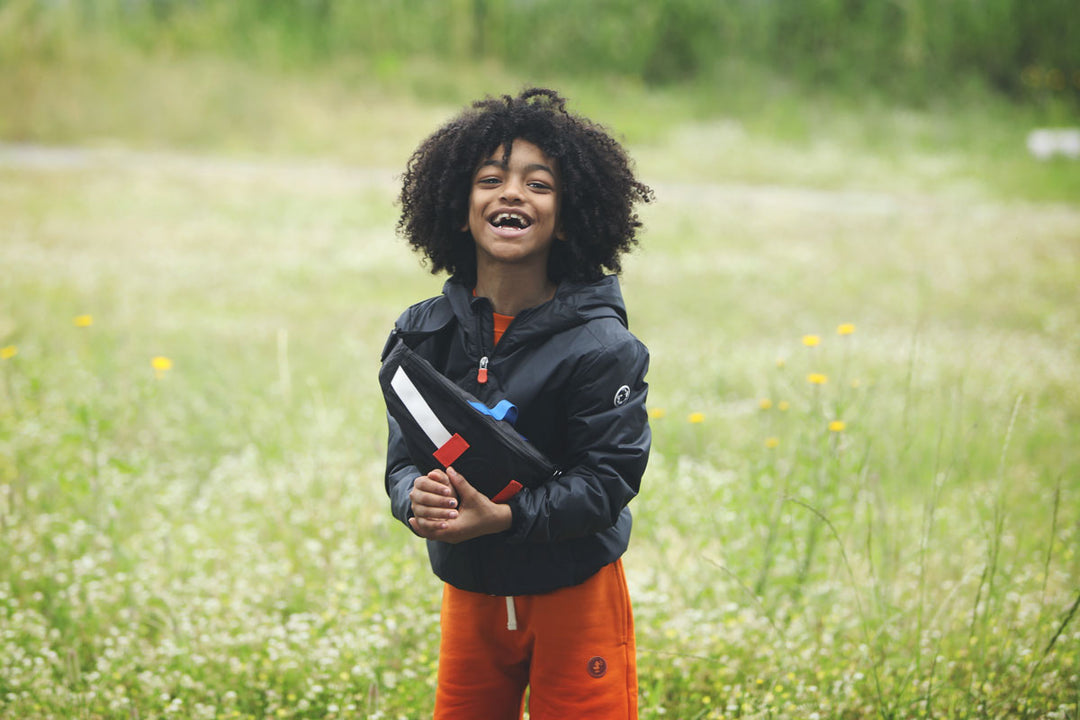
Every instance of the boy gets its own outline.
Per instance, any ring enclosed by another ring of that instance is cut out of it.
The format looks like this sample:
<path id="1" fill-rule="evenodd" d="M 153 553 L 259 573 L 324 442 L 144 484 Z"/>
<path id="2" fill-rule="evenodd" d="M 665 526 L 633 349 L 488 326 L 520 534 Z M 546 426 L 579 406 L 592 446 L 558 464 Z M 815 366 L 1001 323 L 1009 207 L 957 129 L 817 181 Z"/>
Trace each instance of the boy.
<path id="1" fill-rule="evenodd" d="M 638 717 L 635 646 L 631 608 L 620 558 L 627 546 L 632 523 L 627 503 L 637 494 L 651 444 L 646 409 L 648 350 L 630 333 L 617 280 L 621 255 L 634 245 L 639 224 L 633 205 L 652 200 L 652 191 L 634 178 L 625 150 L 598 125 L 566 111 L 565 102 L 555 91 L 533 88 L 518 95 L 478 101 L 423 142 L 410 159 L 403 182 L 399 231 L 429 262 L 432 273 L 450 272 L 441 295 L 408 308 L 397 321 L 395 331 L 448 378 L 490 406 L 506 398 L 520 409 L 516 429 L 562 469 L 557 478 L 496 504 L 451 467 L 421 475 L 409 457 L 398 424 L 390 417 L 386 485 L 394 515 L 427 541 L 433 571 L 445 582 L 435 717 L 474 720 L 520 718 L 527 688 L 532 719 Z"/>

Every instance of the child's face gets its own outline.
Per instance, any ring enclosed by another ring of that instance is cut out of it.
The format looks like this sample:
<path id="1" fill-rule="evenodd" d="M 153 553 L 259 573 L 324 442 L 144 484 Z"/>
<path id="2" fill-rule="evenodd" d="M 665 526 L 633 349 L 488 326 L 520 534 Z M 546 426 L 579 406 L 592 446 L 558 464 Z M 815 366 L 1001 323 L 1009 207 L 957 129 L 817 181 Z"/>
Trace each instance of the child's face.
<path id="1" fill-rule="evenodd" d="M 533 143 L 517 138 L 512 144 L 508 162 L 503 162 L 504 149 L 500 145 L 475 171 L 470 196 L 467 228 L 471 233 L 477 250 L 478 272 L 500 267 L 504 264 L 533 267 L 545 275 L 552 242 L 560 234 L 558 220 L 560 190 L 555 163 Z"/>

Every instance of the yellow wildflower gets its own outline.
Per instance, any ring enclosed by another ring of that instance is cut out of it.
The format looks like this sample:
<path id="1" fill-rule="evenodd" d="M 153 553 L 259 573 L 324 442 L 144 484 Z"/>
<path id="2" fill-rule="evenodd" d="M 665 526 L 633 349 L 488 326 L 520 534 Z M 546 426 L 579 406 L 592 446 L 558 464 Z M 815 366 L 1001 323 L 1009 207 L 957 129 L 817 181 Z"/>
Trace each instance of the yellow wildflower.
<path id="1" fill-rule="evenodd" d="M 759 400 L 759 405 L 762 410 L 768 410 L 772 408 L 773 404 L 772 400 L 768 398 L 763 398 Z"/>
<path id="2" fill-rule="evenodd" d="M 787 401 L 780 401 L 777 406 L 780 411 L 785 412 L 790 409 L 790 403 Z"/>
<path id="3" fill-rule="evenodd" d="M 805 346 L 810 347 L 814 347 L 820 344 L 820 337 L 816 335 L 809 334 L 802 337 L 802 342 Z"/>
<path id="4" fill-rule="evenodd" d="M 659 419 L 665 417 L 666 411 L 662 408 L 653 408 L 649 410 L 649 417 L 653 419 Z"/>
<path id="5" fill-rule="evenodd" d="M 73 318 L 73 324 L 77 327 L 84 328 L 92 326 L 93 322 L 93 317 L 89 314 L 81 314 L 83 315 L 78 315 Z"/>
<path id="6" fill-rule="evenodd" d="M 860 387 L 862 383 L 860 379 L 856 378 L 851 381 L 851 386 L 853 389 L 857 389 Z"/>
<path id="7" fill-rule="evenodd" d="M 155 372 L 155 376 L 160 380 L 164 375 L 168 371 L 172 368 L 172 362 L 168 357 L 160 356 L 154 356 L 151 361 L 151 365 Z"/>
<path id="8" fill-rule="evenodd" d="M 781 357 L 776 359 L 776 367 L 781 369 L 785 367 L 786 361 L 785 359 Z"/>
<path id="9" fill-rule="evenodd" d="M 855 333 L 855 325 L 850 323 L 845 323 L 838 326 L 837 331 L 838 335 L 849 335 Z"/>
<path id="10" fill-rule="evenodd" d="M 835 420 L 829 423 L 828 428 L 830 431 L 839 433 L 845 429 L 846 425 L 844 421 L 839 420 Z"/>
<path id="11" fill-rule="evenodd" d="M 812 384 L 818 385 L 822 385 L 826 383 L 828 379 L 826 375 L 819 373 L 811 373 L 807 375 L 807 381 Z"/>
<path id="12" fill-rule="evenodd" d="M 10 359 L 14 357 L 18 354 L 18 350 L 17 346 L 11 345 L 0 348 L 0 359 L 6 360 Z"/>
<path id="13" fill-rule="evenodd" d="M 702 423 L 705 419 L 705 415 L 700 412 L 694 412 L 689 415 L 687 419 L 690 423 L 695 424 Z"/>
<path id="14" fill-rule="evenodd" d="M 779 438 L 775 437 L 767 437 L 764 443 L 766 448 L 772 449 L 778 447 L 780 443 Z"/>

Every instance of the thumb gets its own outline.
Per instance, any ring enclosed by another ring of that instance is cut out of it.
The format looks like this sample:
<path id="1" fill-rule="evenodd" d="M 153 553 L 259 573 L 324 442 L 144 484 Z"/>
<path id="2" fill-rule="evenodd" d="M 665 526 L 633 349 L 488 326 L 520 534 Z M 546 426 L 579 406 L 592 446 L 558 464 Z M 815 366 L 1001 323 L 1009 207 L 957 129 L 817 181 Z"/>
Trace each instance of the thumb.
<path id="1" fill-rule="evenodd" d="M 456 491 L 461 499 L 478 494 L 478 492 L 467 480 L 464 476 L 459 473 L 452 467 L 448 467 L 446 473 Z"/>

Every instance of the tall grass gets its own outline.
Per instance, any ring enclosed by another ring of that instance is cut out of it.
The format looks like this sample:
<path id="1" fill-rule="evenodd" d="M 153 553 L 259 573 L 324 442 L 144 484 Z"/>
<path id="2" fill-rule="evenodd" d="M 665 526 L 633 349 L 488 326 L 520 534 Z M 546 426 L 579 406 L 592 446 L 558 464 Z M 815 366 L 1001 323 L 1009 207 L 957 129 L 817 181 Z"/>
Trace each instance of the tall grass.
<path id="1" fill-rule="evenodd" d="M 706 0 L 667 0 L 659 4 L 620 0 L 586 3 L 563 0 L 504 2 L 500 0 L 419 0 L 412 3 L 268 0 L 88 0 L 78 3 L 47 3 L 40 0 L 7 0 L 0 5 L 0 32 L 7 58 L 24 53 L 57 54 L 92 37 L 130 44 L 154 53 L 224 53 L 275 67 L 308 66 L 346 57 L 363 58 L 378 72 L 391 72 L 406 59 L 420 55 L 451 61 L 490 59 L 509 66 L 519 73 L 570 76 L 619 75 L 661 86 L 696 79 L 728 81 L 731 68 L 751 63 L 806 84 L 837 86 L 860 92 L 879 92 L 925 102 L 974 82 L 1037 102 L 1073 108 L 1080 89 L 1080 46 L 1073 3 L 1068 0 L 1023 1 L 917 0 L 879 2 L 872 0 L 741 0 L 719 3 Z"/>
<path id="2" fill-rule="evenodd" d="M 1001 200 L 963 162 L 936 176 L 928 158 L 886 164 L 875 153 L 843 157 L 716 122 L 695 122 L 657 132 L 631 148 L 659 200 L 642 214 L 648 231 L 623 280 L 634 330 L 652 349 L 650 404 L 655 443 L 626 564 L 636 611 L 643 718 L 1072 717 L 1077 714 L 1080 454 L 1075 443 L 1080 415 L 1075 203 Z M 0 148 L 0 486 L 0 717 L 422 717 L 430 712 L 437 647 L 439 589 L 419 543 L 389 517 L 381 481 L 385 421 L 374 375 L 386 331 L 402 307 L 440 287 L 394 237 L 393 173 L 329 159 L 249 159 L 103 148 L 92 150 Z M 379 149 L 389 168 L 443 109 L 379 95 L 381 116 L 408 122 Z M 661 107 L 672 95 L 626 93 L 627 108 Z M 840 167 L 859 187 L 828 181 Z M 597 115 L 618 129 L 627 115 Z"/>

